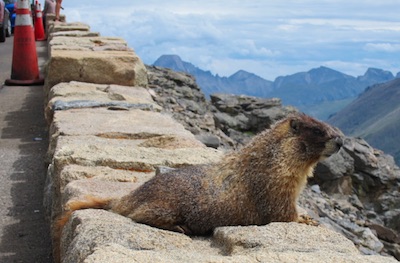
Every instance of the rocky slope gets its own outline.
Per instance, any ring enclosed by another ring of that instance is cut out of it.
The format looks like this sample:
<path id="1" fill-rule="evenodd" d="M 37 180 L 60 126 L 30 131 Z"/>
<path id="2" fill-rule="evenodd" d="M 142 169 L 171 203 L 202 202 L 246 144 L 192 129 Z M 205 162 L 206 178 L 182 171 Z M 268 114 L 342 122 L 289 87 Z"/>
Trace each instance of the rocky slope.
<path id="1" fill-rule="evenodd" d="M 385 83 L 370 87 L 348 106 L 330 118 L 328 122 L 338 127 L 346 134 L 350 136 L 356 136 L 361 137 L 368 141 L 372 146 L 377 147 L 394 156 L 398 164 L 400 164 L 400 136 L 399 132 L 400 126 L 400 79 L 396 79 Z"/>
<path id="2" fill-rule="evenodd" d="M 153 66 L 147 66 L 150 89 L 154 92 L 154 99 L 169 113 L 195 135 L 204 143 L 209 146 L 216 148 L 221 146 L 228 149 L 236 146 L 245 143 L 251 135 L 264 129 L 269 128 L 272 123 L 284 117 L 295 109 L 291 107 L 283 107 L 280 99 L 266 99 L 248 96 L 239 96 L 224 94 L 213 94 L 211 97 L 211 103 L 205 99 L 205 96 L 197 84 L 193 76 L 186 73 L 178 72 L 165 68 Z"/>
<path id="3" fill-rule="evenodd" d="M 310 215 L 320 223 L 342 234 L 352 241 L 363 254 L 388 254 L 400 259 L 400 226 L 397 219 L 400 215 L 400 170 L 395 164 L 392 157 L 371 147 L 363 140 L 348 137 L 341 151 L 318 165 L 314 177 L 303 193 L 298 203 Z M 213 141 L 211 146 L 229 149 L 243 144 L 254 134 L 268 127 L 272 124 L 296 109 L 283 107 L 279 99 L 263 99 L 254 97 L 219 94 L 212 95 L 210 104 L 205 100 L 204 96 L 195 82 L 193 77 L 184 73 L 179 73 L 160 67 L 148 66 L 149 86 L 153 93 L 154 99 L 177 120 L 205 142 Z"/>
<path id="4" fill-rule="evenodd" d="M 234 142 L 221 131 L 215 128 L 215 124 L 211 108 L 200 89 L 191 75 L 184 73 L 180 73 L 164 68 L 152 66 L 147 66 L 149 83 L 149 87 L 152 92 L 154 100 L 162 106 L 164 110 L 170 114 L 190 131 L 205 144 L 210 147 L 217 148 L 222 145 L 228 148 L 232 147 Z"/>

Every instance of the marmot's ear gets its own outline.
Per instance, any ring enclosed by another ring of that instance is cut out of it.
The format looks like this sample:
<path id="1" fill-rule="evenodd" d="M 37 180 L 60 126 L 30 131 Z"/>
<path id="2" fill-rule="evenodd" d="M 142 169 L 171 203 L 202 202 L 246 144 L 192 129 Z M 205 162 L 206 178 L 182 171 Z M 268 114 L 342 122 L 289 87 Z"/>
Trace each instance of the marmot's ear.
<path id="1" fill-rule="evenodd" d="M 295 133 L 295 134 L 299 132 L 300 126 L 300 122 L 298 120 L 294 119 L 293 118 L 290 122 L 291 130 L 292 128 L 293 133 Z"/>

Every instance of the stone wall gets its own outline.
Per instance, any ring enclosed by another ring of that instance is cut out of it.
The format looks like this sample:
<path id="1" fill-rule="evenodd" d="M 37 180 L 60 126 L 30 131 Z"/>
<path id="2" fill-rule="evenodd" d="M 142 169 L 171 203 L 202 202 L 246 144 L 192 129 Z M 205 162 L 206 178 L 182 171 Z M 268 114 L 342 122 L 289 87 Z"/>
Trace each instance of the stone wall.
<path id="1" fill-rule="evenodd" d="M 51 225 L 64 210 L 64 205 L 69 201 L 91 196 L 107 199 L 120 197 L 127 194 L 160 171 L 163 166 L 173 167 L 217 161 L 223 155 L 220 151 L 205 146 L 190 132 L 168 115 L 161 112 L 162 108 L 155 102 L 147 88 L 147 76 L 146 69 L 141 60 L 122 38 L 104 37 L 90 30 L 90 26 L 80 23 L 50 23 L 48 46 L 49 56 L 45 79 L 45 112 L 49 127 L 49 148 L 46 160 L 48 167 L 44 202 Z M 220 227 L 210 237 L 191 237 L 138 224 L 125 217 L 103 210 L 88 209 L 74 212 L 64 228 L 61 238 L 61 262 L 266 262 L 395 262 L 393 258 L 361 255 L 350 240 L 324 227 L 315 227 L 294 223 L 274 223 L 266 226 L 230 227 Z"/>

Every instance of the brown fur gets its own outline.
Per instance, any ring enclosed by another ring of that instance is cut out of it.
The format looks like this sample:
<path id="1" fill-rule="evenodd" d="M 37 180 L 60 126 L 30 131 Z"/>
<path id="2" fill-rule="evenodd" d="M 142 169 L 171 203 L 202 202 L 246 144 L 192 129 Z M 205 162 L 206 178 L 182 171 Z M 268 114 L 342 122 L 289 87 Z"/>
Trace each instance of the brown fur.
<path id="1" fill-rule="evenodd" d="M 277 123 L 274 127 L 255 136 L 249 144 L 240 150 L 227 155 L 218 163 L 214 164 L 191 166 L 156 176 L 128 195 L 119 200 L 103 202 L 84 201 L 69 204 L 71 210 L 93 207 L 89 203 L 98 207 L 105 207 L 114 212 L 130 218 L 135 221 L 160 228 L 189 234 L 200 235 L 209 233 L 216 227 L 221 226 L 244 225 L 263 225 L 277 221 L 283 222 L 298 221 L 296 206 L 297 199 L 318 161 L 338 151 L 341 145 L 341 133 L 328 125 L 303 114 L 296 114 Z"/>

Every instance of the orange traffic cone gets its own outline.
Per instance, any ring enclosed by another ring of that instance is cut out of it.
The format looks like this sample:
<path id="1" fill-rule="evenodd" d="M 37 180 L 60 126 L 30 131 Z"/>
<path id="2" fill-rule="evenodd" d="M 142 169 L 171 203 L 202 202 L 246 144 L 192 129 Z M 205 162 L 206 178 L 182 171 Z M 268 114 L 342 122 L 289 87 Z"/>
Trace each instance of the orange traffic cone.
<path id="1" fill-rule="evenodd" d="M 13 52 L 13 56 L 11 78 L 5 81 L 5 85 L 40 85 L 44 83 L 44 79 L 39 76 L 38 57 L 37 58 L 36 46 L 33 29 L 29 0 L 18 0 L 17 5 L 14 33 Z"/>
<path id="2" fill-rule="evenodd" d="M 38 41 L 42 41 L 46 40 L 46 38 L 44 30 L 42 14 L 40 2 L 39 4 L 37 0 L 36 2 L 35 9 L 35 15 L 36 13 L 35 20 L 34 28 L 35 30 L 35 40 Z"/>

